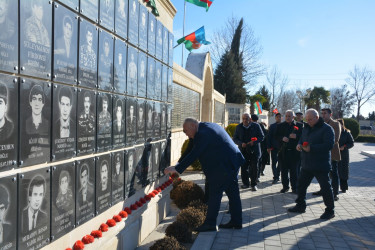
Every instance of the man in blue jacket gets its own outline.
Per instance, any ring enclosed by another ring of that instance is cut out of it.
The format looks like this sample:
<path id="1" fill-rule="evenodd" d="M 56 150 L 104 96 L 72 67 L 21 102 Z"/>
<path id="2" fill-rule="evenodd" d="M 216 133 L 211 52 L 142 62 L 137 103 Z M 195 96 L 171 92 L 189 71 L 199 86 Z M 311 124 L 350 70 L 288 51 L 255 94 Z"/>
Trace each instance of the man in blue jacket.
<path id="1" fill-rule="evenodd" d="M 297 146 L 297 150 L 301 152 L 301 170 L 298 182 L 297 193 L 298 191 L 298 196 L 296 200 L 296 206 L 288 209 L 289 212 L 304 213 L 306 208 L 306 191 L 311 182 L 314 177 L 318 180 L 326 207 L 325 211 L 320 218 L 325 220 L 333 218 L 335 216 L 334 211 L 334 203 L 333 192 L 330 184 L 329 175 L 331 168 L 331 156 L 330 152 L 334 144 L 334 132 L 331 126 L 326 124 L 315 109 L 309 109 L 306 113 L 306 118 L 308 125 L 303 130 L 301 137 Z"/>
<path id="2" fill-rule="evenodd" d="M 183 131 L 188 137 L 193 139 L 193 147 L 189 154 L 174 166 L 170 166 L 164 170 L 165 174 L 177 172 L 181 173 L 198 158 L 209 185 L 208 208 L 207 215 L 204 223 L 194 230 L 199 232 L 212 231 L 216 231 L 216 220 L 220 206 L 223 191 L 225 191 L 229 199 L 229 203 L 231 219 L 227 224 L 220 224 L 218 228 L 229 228 L 242 229 L 242 207 L 239 192 L 237 176 L 240 165 L 244 163 L 244 158 L 233 141 L 224 129 L 215 123 L 199 122 L 193 118 L 188 118 L 184 120 Z"/>

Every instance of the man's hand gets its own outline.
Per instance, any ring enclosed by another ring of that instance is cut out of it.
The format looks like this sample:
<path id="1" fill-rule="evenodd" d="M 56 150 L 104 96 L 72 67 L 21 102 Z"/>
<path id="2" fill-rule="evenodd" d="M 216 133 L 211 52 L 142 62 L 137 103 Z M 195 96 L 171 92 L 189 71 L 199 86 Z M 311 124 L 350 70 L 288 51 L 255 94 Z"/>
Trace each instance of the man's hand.
<path id="1" fill-rule="evenodd" d="M 289 136 L 289 138 L 294 139 L 296 139 L 296 134 L 295 133 L 291 133 Z"/>
<path id="2" fill-rule="evenodd" d="M 282 141 L 287 143 L 288 141 L 289 143 L 289 138 L 285 137 L 283 137 Z"/>
<path id="3" fill-rule="evenodd" d="M 267 148 L 267 152 L 269 153 L 273 150 L 271 148 Z"/>
<path id="4" fill-rule="evenodd" d="M 246 143 L 242 143 L 242 148 L 246 148 L 247 143 L 246 145 Z"/>
<path id="5" fill-rule="evenodd" d="M 345 146 L 341 146 L 343 147 L 340 147 L 340 151 L 343 151 L 345 148 Z"/>
<path id="6" fill-rule="evenodd" d="M 298 151 L 302 151 L 302 145 L 300 144 L 299 143 L 296 147 L 297 152 Z"/>
<path id="7" fill-rule="evenodd" d="M 174 166 L 170 166 L 164 169 L 164 174 L 166 174 L 166 175 L 170 173 L 170 174 L 177 173 L 177 172 Z"/>
<path id="8" fill-rule="evenodd" d="M 306 152 L 310 152 L 310 145 L 306 146 L 302 146 L 302 149 Z"/>
<path id="9" fill-rule="evenodd" d="M 248 145 L 253 146 L 255 144 L 253 143 L 255 142 L 251 141 L 247 143 Z"/>

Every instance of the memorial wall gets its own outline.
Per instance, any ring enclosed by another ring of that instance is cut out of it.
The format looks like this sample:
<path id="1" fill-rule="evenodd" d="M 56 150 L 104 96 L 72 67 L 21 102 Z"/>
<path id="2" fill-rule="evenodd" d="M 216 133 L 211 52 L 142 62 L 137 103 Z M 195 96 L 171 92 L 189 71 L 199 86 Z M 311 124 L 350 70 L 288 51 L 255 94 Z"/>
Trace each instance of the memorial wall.
<path id="1" fill-rule="evenodd" d="M 40 0 L 0 0 L 0 209 L 0 249 L 39 249 L 102 213 L 115 204 L 122 202 L 163 176 L 163 170 L 169 163 L 171 126 L 173 62 L 173 34 L 139 0 L 62 0 L 58 1 Z"/>

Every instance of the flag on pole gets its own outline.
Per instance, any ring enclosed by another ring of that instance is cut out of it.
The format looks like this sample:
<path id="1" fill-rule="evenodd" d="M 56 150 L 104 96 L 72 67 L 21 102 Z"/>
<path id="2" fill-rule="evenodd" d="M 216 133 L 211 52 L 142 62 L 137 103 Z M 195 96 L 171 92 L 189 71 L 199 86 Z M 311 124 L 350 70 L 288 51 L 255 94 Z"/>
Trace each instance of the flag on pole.
<path id="1" fill-rule="evenodd" d="M 213 2 L 215 0 L 185 0 L 185 1 L 201 7 L 205 7 L 206 9 L 206 13 L 209 9 L 209 8 Z"/>
<path id="2" fill-rule="evenodd" d="M 156 7 L 155 0 L 144 0 L 144 2 L 146 2 L 148 7 L 151 7 L 152 8 L 152 12 L 155 16 L 159 16 L 159 13 Z"/>
<path id="3" fill-rule="evenodd" d="M 178 45 L 181 45 L 179 44 L 184 43 L 187 50 L 191 51 L 190 52 L 194 49 L 196 49 L 200 48 L 202 44 L 207 45 L 211 43 L 205 40 L 205 33 L 204 26 L 203 26 L 194 32 L 184 37 L 177 40 Z"/>
<path id="4" fill-rule="evenodd" d="M 262 114 L 262 106 L 260 102 L 258 101 L 256 101 L 254 107 L 255 105 L 255 109 L 257 112 L 257 114 Z"/>
<path id="5" fill-rule="evenodd" d="M 274 115 L 275 114 L 279 113 L 276 107 L 273 111 Z"/>

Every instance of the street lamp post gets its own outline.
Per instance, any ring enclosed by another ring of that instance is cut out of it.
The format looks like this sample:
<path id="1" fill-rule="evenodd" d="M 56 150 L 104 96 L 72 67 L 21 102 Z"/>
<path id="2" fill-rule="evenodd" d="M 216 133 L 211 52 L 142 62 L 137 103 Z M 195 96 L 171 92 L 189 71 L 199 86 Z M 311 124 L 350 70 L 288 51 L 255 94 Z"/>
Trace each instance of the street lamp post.
<path id="1" fill-rule="evenodd" d="M 305 113 L 305 99 L 310 97 L 312 91 L 309 87 L 309 90 L 308 88 L 304 94 L 301 90 L 300 92 L 300 90 L 296 91 L 296 93 L 300 100 L 300 106 L 301 112 Z M 301 104 L 302 102 L 302 106 L 301 108 Z"/>

